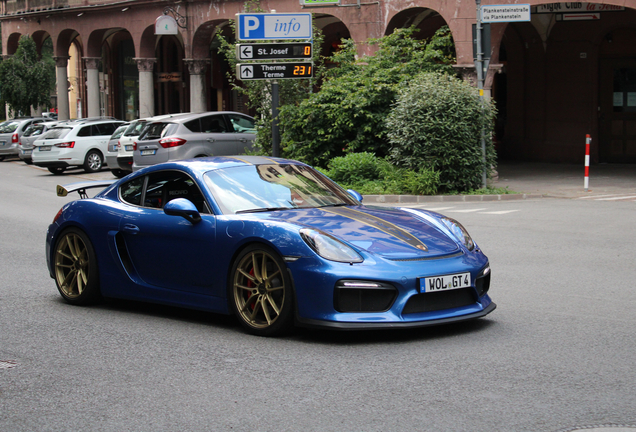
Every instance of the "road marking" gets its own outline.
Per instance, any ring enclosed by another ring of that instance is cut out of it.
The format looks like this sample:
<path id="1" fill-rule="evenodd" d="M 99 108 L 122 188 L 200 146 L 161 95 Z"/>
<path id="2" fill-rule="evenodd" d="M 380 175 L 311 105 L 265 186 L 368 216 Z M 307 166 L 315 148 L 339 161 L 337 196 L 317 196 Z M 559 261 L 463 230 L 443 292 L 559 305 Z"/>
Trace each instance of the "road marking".
<path id="1" fill-rule="evenodd" d="M 636 195 L 632 195 L 628 196 L 621 196 L 609 198 L 602 198 L 596 200 L 602 201 L 606 201 L 625 200 L 631 200 L 636 199 Z"/>
<path id="2" fill-rule="evenodd" d="M 466 213 L 479 212 L 484 210 L 488 210 L 485 208 L 480 208 L 476 209 L 472 209 L 456 210 L 450 210 L 451 212 Z"/>
<path id="3" fill-rule="evenodd" d="M 488 214 L 499 215 L 511 213 L 521 211 L 519 210 L 508 210 L 504 211 L 500 211 L 484 212 L 480 212 L 480 214 Z"/>
<path id="4" fill-rule="evenodd" d="M 617 194 L 611 194 L 607 195 L 603 195 L 589 196 L 577 198 L 580 199 L 597 199 L 603 197 L 614 197 L 619 195 Z"/>

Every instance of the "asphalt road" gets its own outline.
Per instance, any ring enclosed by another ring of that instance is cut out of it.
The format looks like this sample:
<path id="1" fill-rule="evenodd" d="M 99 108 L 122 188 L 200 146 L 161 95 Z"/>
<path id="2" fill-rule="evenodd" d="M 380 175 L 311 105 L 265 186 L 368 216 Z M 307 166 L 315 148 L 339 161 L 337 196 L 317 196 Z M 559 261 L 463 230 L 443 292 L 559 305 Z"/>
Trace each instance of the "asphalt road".
<path id="1" fill-rule="evenodd" d="M 485 319 L 462 324 L 409 331 L 355 332 L 297 331 L 285 338 L 271 339 L 245 335 L 235 319 L 172 308 L 117 301 L 94 307 L 75 307 L 64 304 L 47 272 L 44 255 L 44 231 L 66 199 L 54 196 L 55 184 L 111 175 L 106 172 L 90 175 L 78 172 L 56 176 L 16 161 L 0 163 L 0 430 L 7 431 L 436 431 L 564 431 L 595 425 L 636 427 L 636 282 L 634 235 L 635 202 L 543 198 L 526 200 L 426 204 L 461 221 L 491 260 L 493 274 L 491 295 L 499 307 Z"/>

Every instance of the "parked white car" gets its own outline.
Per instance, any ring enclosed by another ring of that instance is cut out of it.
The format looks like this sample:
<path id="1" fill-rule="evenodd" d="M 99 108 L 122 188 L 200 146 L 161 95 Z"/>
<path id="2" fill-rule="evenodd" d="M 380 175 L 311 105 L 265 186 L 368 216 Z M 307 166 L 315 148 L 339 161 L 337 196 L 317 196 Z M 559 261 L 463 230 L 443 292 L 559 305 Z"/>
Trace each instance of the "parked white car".
<path id="1" fill-rule="evenodd" d="M 101 170 L 105 163 L 105 156 L 107 152 L 108 141 L 118 126 L 125 122 L 109 119 L 107 120 L 82 120 L 68 123 L 54 127 L 34 142 L 32 157 L 34 165 L 41 167 L 45 167 L 54 174 L 60 174 L 70 167 L 83 167 L 86 172 L 95 172 Z"/>
<path id="2" fill-rule="evenodd" d="M 110 138 L 108 144 L 106 158 L 106 162 L 109 168 L 115 177 L 122 178 L 130 172 L 126 172 L 118 168 L 117 158 L 118 154 L 119 140 L 123 134 L 127 129 L 129 127 L 129 123 L 124 123 L 118 127 Z"/>
<path id="3" fill-rule="evenodd" d="M 118 168 L 126 174 L 126 175 L 132 172 L 133 159 L 133 146 L 147 124 L 152 122 L 170 118 L 187 113 L 183 113 L 179 114 L 174 114 L 160 115 L 131 121 L 127 129 L 119 139 L 118 152 L 116 160 Z M 114 164 L 111 168 L 115 168 Z"/>

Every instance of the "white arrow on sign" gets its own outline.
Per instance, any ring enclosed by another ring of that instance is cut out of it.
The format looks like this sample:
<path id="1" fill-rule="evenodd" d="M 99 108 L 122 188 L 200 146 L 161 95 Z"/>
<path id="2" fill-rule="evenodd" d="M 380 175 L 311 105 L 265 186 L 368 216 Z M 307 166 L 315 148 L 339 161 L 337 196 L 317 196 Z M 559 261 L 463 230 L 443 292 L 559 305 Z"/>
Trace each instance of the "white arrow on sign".
<path id="1" fill-rule="evenodd" d="M 247 79 L 252 78 L 254 74 L 253 70 L 253 66 L 243 66 L 241 69 L 241 79 Z"/>
<path id="2" fill-rule="evenodd" d="M 242 48 L 241 53 L 241 58 L 244 59 L 249 59 L 253 58 L 253 47 L 251 46 L 246 46 Z"/>

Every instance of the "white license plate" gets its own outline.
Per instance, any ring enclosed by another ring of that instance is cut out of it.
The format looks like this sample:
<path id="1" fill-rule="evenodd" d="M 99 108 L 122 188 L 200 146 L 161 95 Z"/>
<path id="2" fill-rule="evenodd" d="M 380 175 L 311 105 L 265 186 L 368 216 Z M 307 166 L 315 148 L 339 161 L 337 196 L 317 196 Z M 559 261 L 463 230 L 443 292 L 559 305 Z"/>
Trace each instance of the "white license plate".
<path id="1" fill-rule="evenodd" d="M 461 274 L 446 275 L 424 278 L 420 278 L 420 292 L 432 292 L 457 289 L 465 288 L 471 286 L 471 277 L 470 273 L 459 273 Z"/>
<path id="2" fill-rule="evenodd" d="M 133 146 L 131 145 L 125 145 L 125 150 L 128 151 L 133 151 Z"/>
<path id="3" fill-rule="evenodd" d="M 32 151 L 30 150 L 24 150 L 23 153 L 25 155 L 31 155 L 32 153 Z"/>
<path id="4" fill-rule="evenodd" d="M 52 147 L 53 146 L 42 146 L 37 148 L 39 149 L 37 150 L 42 151 L 50 151 Z"/>
<path id="5" fill-rule="evenodd" d="M 141 155 L 154 155 L 156 152 L 156 150 L 142 150 L 141 153 Z"/>
<path id="6" fill-rule="evenodd" d="M 0 141 L 0 146 L 4 146 L 6 143 L 6 141 Z"/>

